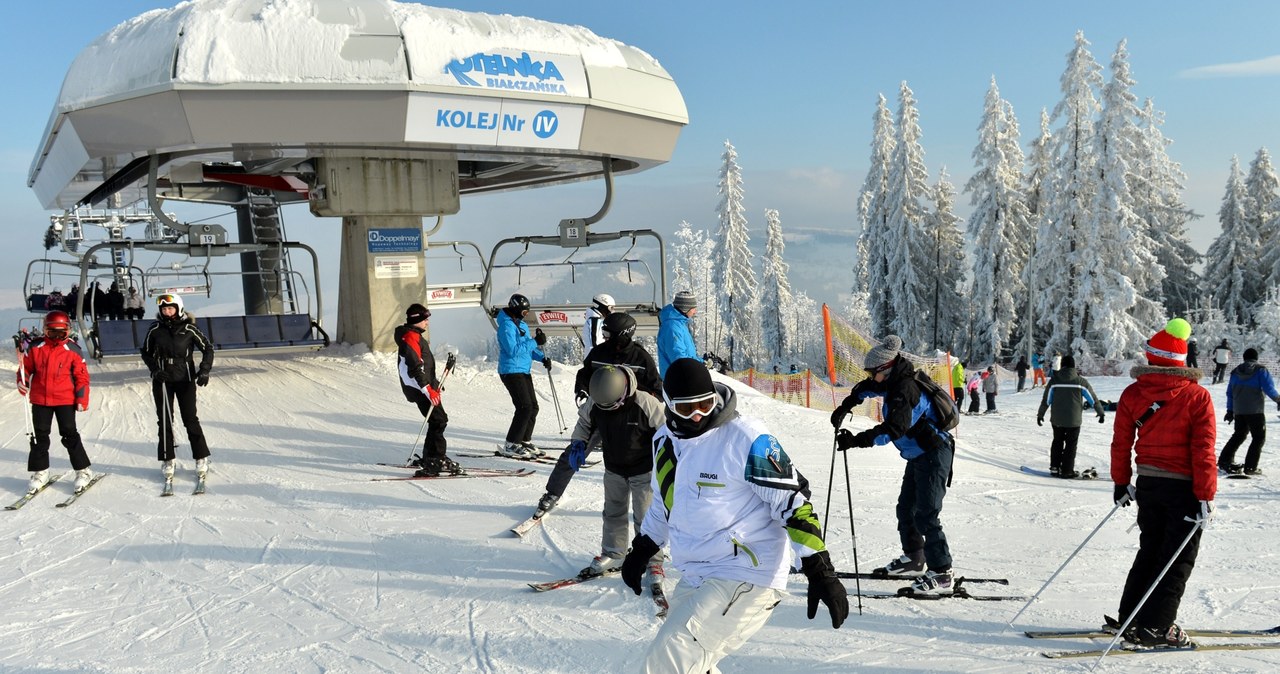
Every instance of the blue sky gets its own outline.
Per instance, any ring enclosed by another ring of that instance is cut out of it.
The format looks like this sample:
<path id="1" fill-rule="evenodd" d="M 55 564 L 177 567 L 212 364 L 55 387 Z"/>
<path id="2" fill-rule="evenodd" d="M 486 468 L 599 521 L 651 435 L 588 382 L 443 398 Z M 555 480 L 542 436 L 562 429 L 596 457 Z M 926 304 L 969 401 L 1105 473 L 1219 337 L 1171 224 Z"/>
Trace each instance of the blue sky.
<path id="1" fill-rule="evenodd" d="M 1175 142 L 1170 151 L 1189 176 L 1187 200 L 1203 217 L 1192 226 L 1193 244 L 1203 252 L 1218 232 L 1216 213 L 1233 153 L 1246 165 L 1260 146 L 1280 150 L 1280 62 L 1274 27 L 1280 24 L 1280 2 L 926 2 L 904 3 L 834 2 L 508 2 L 480 0 L 438 4 L 464 10 L 516 14 L 583 26 L 651 53 L 670 71 L 684 95 L 691 120 L 669 165 L 619 180 L 614 209 L 599 227 L 673 229 L 683 219 L 700 228 L 714 229 L 717 173 L 724 140 L 735 143 L 743 170 L 753 242 L 763 246 L 764 208 L 779 209 L 784 229 L 797 237 L 787 250 L 795 284 L 828 302 L 851 284 L 855 198 L 865 170 L 875 100 L 883 92 L 895 108 L 899 83 L 906 80 L 917 99 L 931 181 L 944 164 L 959 189 L 968 177 L 983 98 L 992 75 L 1019 117 L 1025 145 L 1037 134 L 1039 110 L 1059 101 L 1058 81 L 1076 30 L 1084 30 L 1095 58 L 1105 67 L 1120 38 L 1127 38 L 1138 98 L 1151 97 L 1168 118 L 1163 132 Z M 6 5 L 11 31 L 0 44 L 6 104 L 0 107 L 0 191 L 10 237 L 0 289 L 20 287 L 24 262 L 41 255 L 40 236 L 49 219 L 25 184 L 28 168 L 68 65 L 86 44 L 118 23 L 147 10 L 174 4 L 162 0 L 60 1 Z M 465 199 L 460 215 L 446 220 L 443 238 L 465 238 L 464 229 L 486 248 L 503 235 L 552 233 L 559 218 L 590 215 L 599 206 L 600 184 L 588 184 Z M 337 240 L 337 221 L 315 221 L 302 208 L 285 211 L 293 237 L 322 248 Z M 967 214 L 967 195 L 960 194 L 958 207 Z"/>

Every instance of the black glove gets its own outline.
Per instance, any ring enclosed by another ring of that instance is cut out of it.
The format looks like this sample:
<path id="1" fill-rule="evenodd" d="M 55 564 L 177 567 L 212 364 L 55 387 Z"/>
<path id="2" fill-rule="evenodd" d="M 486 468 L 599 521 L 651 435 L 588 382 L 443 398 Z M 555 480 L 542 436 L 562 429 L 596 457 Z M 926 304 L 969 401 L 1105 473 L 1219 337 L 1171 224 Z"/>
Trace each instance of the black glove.
<path id="1" fill-rule="evenodd" d="M 536 344 L 540 347 L 546 344 L 547 338 L 545 334 L 541 328 L 535 328 L 535 335 L 534 340 Z"/>
<path id="2" fill-rule="evenodd" d="M 1105 416 L 1106 415 L 1101 412 L 1099 412 L 1097 416 L 1098 416 L 1098 421 L 1100 424 L 1105 423 Z"/>
<path id="3" fill-rule="evenodd" d="M 575 391 L 575 403 L 579 408 L 590 397 L 586 391 Z"/>
<path id="4" fill-rule="evenodd" d="M 626 556 L 621 567 L 621 575 L 624 582 L 637 595 L 642 594 L 642 586 L 643 576 L 650 559 L 659 551 L 660 547 L 646 535 L 637 534 L 632 542 L 632 548 Z"/>
<path id="5" fill-rule="evenodd" d="M 205 371 L 200 371 L 197 375 L 196 382 L 197 386 L 203 387 L 208 385 L 209 381 L 209 373 Z"/>
<path id="6" fill-rule="evenodd" d="M 874 433 L 870 430 L 854 434 L 846 429 L 840 429 L 837 433 L 836 446 L 841 452 L 851 448 L 866 448 L 874 445 Z"/>
<path id="7" fill-rule="evenodd" d="M 1044 421 L 1042 416 L 1038 416 L 1036 420 L 1038 426 L 1043 426 Z"/>
<path id="8" fill-rule="evenodd" d="M 1135 491 L 1131 485 L 1127 484 L 1118 484 L 1114 486 L 1113 497 L 1113 502 L 1124 507 L 1128 507 L 1130 503 L 1134 500 L 1135 495 Z"/>
<path id="9" fill-rule="evenodd" d="M 542 361 L 543 366 L 549 371 L 552 369 L 552 362 L 549 357 L 545 357 Z"/>
<path id="10" fill-rule="evenodd" d="M 843 422 L 844 418 L 851 412 L 852 407 L 846 407 L 843 403 L 835 409 L 830 417 L 831 423 L 834 428 L 839 428 Z"/>
<path id="11" fill-rule="evenodd" d="M 847 590 L 836 576 L 828 555 L 825 550 L 802 559 L 802 570 L 809 581 L 807 596 L 808 603 L 807 616 L 812 620 L 816 615 L 819 602 L 826 605 L 830 613 L 833 628 L 838 629 L 847 617 L 849 612 Z"/>
<path id="12" fill-rule="evenodd" d="M 152 380 L 158 382 L 168 382 L 168 377 L 163 369 L 158 369 L 151 371 L 150 375 Z"/>
<path id="13" fill-rule="evenodd" d="M 1224 417 L 1224 422 L 1234 422 L 1234 414 L 1232 410 L 1228 410 Z"/>

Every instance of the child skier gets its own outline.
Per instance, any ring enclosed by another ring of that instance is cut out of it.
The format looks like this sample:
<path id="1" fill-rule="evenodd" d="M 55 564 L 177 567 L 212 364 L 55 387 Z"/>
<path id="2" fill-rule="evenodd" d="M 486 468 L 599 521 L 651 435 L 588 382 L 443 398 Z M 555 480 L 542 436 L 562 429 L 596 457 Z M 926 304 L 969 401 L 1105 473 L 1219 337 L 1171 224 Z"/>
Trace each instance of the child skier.
<path id="1" fill-rule="evenodd" d="M 76 476 L 74 487 L 77 493 L 85 489 L 93 478 L 89 459 L 76 425 L 76 412 L 88 410 L 90 378 L 83 355 L 78 345 L 69 340 L 70 320 L 67 313 L 56 309 L 44 317 L 44 337 L 34 340 L 23 356 L 17 378 L 18 391 L 30 399 L 33 430 L 29 449 L 28 470 L 32 473 L 27 492 L 36 493 L 49 482 L 51 422 L 56 418 L 62 445 L 67 449 Z"/>

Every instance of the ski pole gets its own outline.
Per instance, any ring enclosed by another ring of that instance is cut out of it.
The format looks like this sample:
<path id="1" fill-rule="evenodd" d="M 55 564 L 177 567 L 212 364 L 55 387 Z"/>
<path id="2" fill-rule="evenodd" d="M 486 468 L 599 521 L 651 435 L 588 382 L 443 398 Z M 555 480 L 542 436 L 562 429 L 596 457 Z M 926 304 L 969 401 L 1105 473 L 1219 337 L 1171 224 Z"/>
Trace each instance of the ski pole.
<path id="1" fill-rule="evenodd" d="M 434 403 L 430 403 L 419 431 L 409 448 L 410 453 L 405 462 L 405 467 L 412 466 L 414 459 L 414 451 L 427 426 L 429 420 L 436 406 Z M 446 365 L 441 377 L 439 391 L 443 393 L 444 387 L 444 383 L 452 371 L 456 360 L 456 355 L 450 351 Z"/>
<path id="2" fill-rule="evenodd" d="M 551 371 L 548 367 L 547 374 L 551 390 L 554 406 L 557 414 L 558 422 L 561 427 L 561 435 L 567 429 L 558 399 L 558 396 L 551 373 Z"/>
<path id="3" fill-rule="evenodd" d="M 856 538 L 856 528 L 852 508 L 852 494 L 848 463 L 848 453 L 844 452 L 844 463 L 849 514 L 853 552 L 855 577 L 855 588 L 858 600 L 858 605 L 859 615 L 862 615 L 862 607 L 860 585 L 860 579 Z"/>
<path id="4" fill-rule="evenodd" d="M 170 406 L 168 398 L 167 384 L 161 380 L 162 408 L 162 431 L 164 435 L 161 439 L 161 447 L 169 445 L 173 435 L 172 426 L 172 418 Z M 175 460 L 176 458 L 176 441 L 173 445 L 175 450 Z"/>
<path id="5" fill-rule="evenodd" d="M 20 361 L 19 368 L 19 380 L 28 388 L 27 393 L 23 396 L 25 412 L 24 417 L 24 427 L 29 441 L 29 445 L 33 444 L 35 439 L 31 417 L 30 388 L 25 376 L 25 364 Z"/>
<path id="6" fill-rule="evenodd" d="M 1194 519 L 1188 516 L 1183 519 L 1189 522 L 1193 522 L 1193 526 L 1181 544 L 1171 557 L 1154 581 L 1121 626 L 1111 641 L 1090 670 L 1093 671 L 1102 661 L 1123 636 L 1129 625 L 1171 567 L 1197 532 L 1201 530 L 1205 520 L 1198 517 Z"/>
<path id="7" fill-rule="evenodd" d="M 1007 625 L 1011 627 L 1021 615 L 1054 580 L 1066 567 L 1126 501 L 1118 502 L 1093 530 L 1041 587 L 1012 618 Z"/>

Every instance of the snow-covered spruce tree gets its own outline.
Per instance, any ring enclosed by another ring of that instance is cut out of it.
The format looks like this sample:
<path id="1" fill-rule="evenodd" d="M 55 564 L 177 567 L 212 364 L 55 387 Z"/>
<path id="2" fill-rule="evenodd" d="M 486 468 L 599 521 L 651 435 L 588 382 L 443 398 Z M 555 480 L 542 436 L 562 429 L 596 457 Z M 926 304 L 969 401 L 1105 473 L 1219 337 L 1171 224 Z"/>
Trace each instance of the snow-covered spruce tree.
<path id="1" fill-rule="evenodd" d="M 1088 51 L 1088 43 L 1082 32 L 1077 32 L 1073 49 L 1068 53 L 1066 69 L 1060 79 L 1063 97 L 1054 108 L 1051 118 L 1062 123 L 1053 136 L 1053 173 L 1047 177 L 1032 267 L 1033 283 L 1037 293 L 1036 304 L 1037 333 L 1046 335 L 1045 350 L 1085 356 L 1091 352 L 1087 339 L 1092 309 L 1083 290 L 1086 260 L 1097 254 L 1087 228 L 1090 221 L 1089 207 L 1093 200 L 1093 183 L 1096 146 L 1094 116 L 1099 107 L 1093 90 L 1102 84 L 1101 68 Z"/>
<path id="2" fill-rule="evenodd" d="M 1249 326 L 1252 320 L 1251 311 L 1258 294 L 1258 281 L 1254 262 L 1258 249 L 1258 233 L 1251 229 L 1248 214 L 1252 209 L 1237 155 L 1233 156 L 1230 173 L 1219 214 L 1221 232 L 1207 251 L 1204 273 L 1205 281 L 1216 306 L 1221 309 L 1226 320 L 1241 326 Z"/>
<path id="3" fill-rule="evenodd" d="M 1053 139 L 1048 111 L 1042 108 L 1040 114 L 1040 135 L 1032 142 L 1027 160 L 1027 168 L 1023 180 L 1023 190 L 1030 227 L 1027 258 L 1024 262 L 1021 279 L 1025 292 L 1020 299 L 1020 307 L 1014 331 L 1019 335 L 1016 352 L 1030 358 L 1031 353 L 1037 351 L 1044 335 L 1037 333 L 1033 301 L 1038 299 L 1038 290 L 1034 285 L 1034 268 L 1032 262 L 1036 254 L 1035 246 L 1038 232 L 1042 224 L 1043 212 L 1047 204 L 1045 196 L 1046 182 L 1052 178 L 1053 168 Z"/>
<path id="4" fill-rule="evenodd" d="M 710 332 L 709 325 L 715 321 L 717 297 L 711 281 L 712 271 L 712 252 L 714 244 L 705 230 L 693 230 L 688 221 L 682 221 L 674 234 L 673 259 L 673 284 L 669 285 L 669 294 L 686 289 L 691 290 L 698 300 L 699 310 L 691 321 L 695 343 L 702 344 L 705 350 L 712 350 L 709 343 L 703 344 Z M 663 302 L 671 299 L 658 298 Z"/>
<path id="5" fill-rule="evenodd" d="M 886 198 L 888 209 L 886 245 L 887 294 L 894 313 L 887 329 L 900 337 L 910 350 L 919 350 L 928 346 L 930 335 L 928 315 L 930 304 L 925 301 L 925 289 L 920 281 L 921 276 L 932 271 L 931 251 L 923 243 L 923 227 L 927 213 L 924 204 L 930 195 L 922 145 L 918 113 L 913 93 L 904 80 L 900 86 L 898 115 L 895 124 L 897 132 L 896 142 L 890 163 Z"/>
<path id="6" fill-rule="evenodd" d="M 1212 371 L 1211 356 L 1212 349 L 1223 339 L 1228 339 L 1230 344 L 1239 346 L 1244 330 L 1240 325 L 1226 316 L 1222 309 L 1217 305 L 1211 295 L 1203 295 L 1198 306 L 1188 312 L 1193 331 L 1193 336 L 1200 342 L 1202 367 L 1207 372 Z"/>
<path id="7" fill-rule="evenodd" d="M 1155 110 L 1153 100 L 1147 98 L 1139 118 L 1140 139 L 1138 161 L 1129 169 L 1135 178 L 1131 191 L 1136 200 L 1135 213 L 1145 225 L 1147 234 L 1151 238 L 1156 259 L 1166 274 L 1161 286 L 1161 295 L 1169 316 L 1186 316 L 1188 311 L 1198 305 L 1201 294 L 1200 276 L 1193 268 L 1203 256 L 1191 246 L 1187 233 L 1187 224 L 1198 216 L 1182 200 L 1186 179 L 1180 165 L 1169 157 L 1167 149 L 1171 143 L 1160 130 L 1164 116 Z"/>
<path id="8" fill-rule="evenodd" d="M 1088 333 L 1091 342 L 1106 359 L 1119 359 L 1138 352 L 1153 329 L 1166 321 L 1165 310 L 1158 296 L 1165 273 L 1158 264 L 1144 224 L 1135 211 L 1136 199 L 1129 186 L 1137 177 L 1131 176 L 1130 167 L 1136 167 L 1140 157 L 1140 131 L 1136 124 L 1140 112 L 1136 106 L 1125 41 L 1121 40 L 1110 64 L 1111 78 L 1102 90 L 1102 112 L 1095 137 L 1094 194 L 1085 228 L 1087 238 L 1092 241 L 1095 254 L 1083 260 L 1082 288 L 1085 300 L 1092 309 Z"/>
<path id="9" fill-rule="evenodd" d="M 966 265 L 962 228 L 963 220 L 954 213 L 955 189 L 949 180 L 946 168 L 942 167 L 933 189 L 933 208 L 926 219 L 925 237 L 934 254 L 933 273 L 925 277 L 932 287 L 926 289 L 932 294 L 930 309 L 932 319 L 930 342 L 933 349 L 956 352 L 958 337 L 962 335 L 961 329 L 966 326 L 970 317 L 967 303 L 962 295 Z"/>
<path id="10" fill-rule="evenodd" d="M 869 327 L 874 334 L 888 334 L 892 329 L 896 314 L 888 289 L 894 282 L 889 273 L 888 244 L 889 228 L 888 179 L 893 152 L 896 142 L 893 122 L 884 96 L 879 94 L 873 122 L 873 135 L 868 172 L 859 196 L 858 204 L 861 230 L 858 242 L 858 262 L 855 266 L 854 294 L 866 296 L 866 309 L 871 322 L 860 324 Z"/>
<path id="11" fill-rule="evenodd" d="M 1280 285 L 1271 285 L 1255 310 L 1254 315 L 1257 325 L 1251 336 L 1253 346 L 1274 359 L 1280 352 Z"/>
<path id="12" fill-rule="evenodd" d="M 1258 284 L 1255 302 L 1260 302 L 1265 294 L 1264 290 L 1272 283 L 1272 269 L 1277 251 L 1270 250 L 1277 244 L 1276 229 L 1280 224 L 1275 210 L 1280 204 L 1280 180 L 1277 176 L 1270 158 L 1268 150 L 1264 147 L 1259 149 L 1250 165 L 1250 169 L 1245 181 L 1246 190 L 1250 198 L 1250 209 L 1246 216 L 1253 231 L 1257 233 L 1259 245 L 1258 257 L 1255 264 L 1255 274 Z"/>
<path id="13" fill-rule="evenodd" d="M 964 188 L 974 208 L 968 222 L 967 233 L 973 244 L 972 279 L 969 299 L 972 310 L 972 348 L 967 357 L 980 362 L 995 362 L 1002 356 L 1017 314 L 1024 308 L 1017 303 L 1022 291 L 1022 269 L 1026 259 L 1031 227 L 1022 188 L 1021 168 L 1024 158 L 1018 142 L 1019 130 L 1011 108 L 1000 96 L 993 77 L 985 99 L 983 116 L 978 127 L 979 139 L 972 154 L 976 170 Z"/>
<path id="14" fill-rule="evenodd" d="M 753 255 L 748 246 L 749 237 L 745 212 L 742 176 L 734 146 L 726 139 L 719 179 L 719 192 L 721 199 L 717 209 L 719 228 L 716 234 L 712 280 L 718 296 L 718 313 L 720 320 L 715 337 L 707 340 L 723 350 L 720 355 L 728 360 L 730 369 L 738 369 L 751 364 L 751 354 L 755 349 L 757 328 L 756 315 L 751 308 L 757 297 L 757 284 L 752 262 Z"/>
<path id="15" fill-rule="evenodd" d="M 786 318 L 791 317 L 792 295 L 788 279 L 788 266 L 784 259 L 785 246 L 779 214 L 776 209 L 765 209 L 767 227 L 765 252 L 762 261 L 762 280 L 760 292 L 760 309 L 759 313 L 762 354 L 761 364 L 777 365 L 785 371 L 794 348 L 793 323 Z"/>

